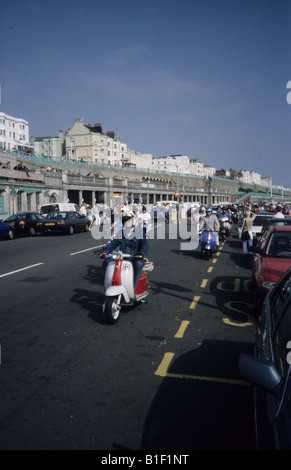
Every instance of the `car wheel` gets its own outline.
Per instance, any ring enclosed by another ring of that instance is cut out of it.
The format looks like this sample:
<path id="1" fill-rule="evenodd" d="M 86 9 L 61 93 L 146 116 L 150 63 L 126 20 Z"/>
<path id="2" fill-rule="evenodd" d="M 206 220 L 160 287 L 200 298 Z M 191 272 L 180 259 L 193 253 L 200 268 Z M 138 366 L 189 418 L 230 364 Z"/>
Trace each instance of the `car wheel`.
<path id="1" fill-rule="evenodd" d="M 10 241 L 11 240 L 14 238 L 14 233 L 12 229 L 9 229 L 7 237 Z"/>
<path id="2" fill-rule="evenodd" d="M 29 234 L 30 236 L 34 236 L 35 234 L 35 229 L 32 227 L 30 227 L 29 230 Z"/>

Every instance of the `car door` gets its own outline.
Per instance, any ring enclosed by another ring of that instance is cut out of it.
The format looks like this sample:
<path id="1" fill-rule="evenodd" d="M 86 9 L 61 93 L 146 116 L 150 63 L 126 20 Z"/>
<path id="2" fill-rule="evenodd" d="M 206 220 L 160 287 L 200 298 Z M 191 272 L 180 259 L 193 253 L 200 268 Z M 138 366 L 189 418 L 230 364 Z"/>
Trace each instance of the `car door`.
<path id="1" fill-rule="evenodd" d="M 84 225 L 84 218 L 78 213 L 77 212 L 75 213 L 71 212 L 73 213 L 70 213 L 70 218 L 73 223 L 74 227 L 74 229 L 76 232 L 80 232 L 82 229 Z"/>
<path id="2" fill-rule="evenodd" d="M 271 347 L 273 360 L 277 370 L 282 377 L 282 396 L 279 403 L 272 394 L 268 394 L 268 408 L 273 430 L 273 435 L 275 448 L 280 449 L 291 449 L 291 389 L 290 372 L 291 356 L 290 352 L 291 348 L 291 274 L 285 278 L 280 290 L 273 300 L 271 310 L 272 333 L 271 340 Z"/>

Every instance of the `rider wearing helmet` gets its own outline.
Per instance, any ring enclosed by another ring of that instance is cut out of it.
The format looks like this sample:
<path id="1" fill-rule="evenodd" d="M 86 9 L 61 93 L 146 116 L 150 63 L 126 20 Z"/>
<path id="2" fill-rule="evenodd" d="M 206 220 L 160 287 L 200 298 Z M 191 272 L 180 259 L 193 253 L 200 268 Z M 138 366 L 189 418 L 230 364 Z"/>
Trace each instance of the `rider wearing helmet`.
<path id="1" fill-rule="evenodd" d="M 109 243 L 100 256 L 101 260 L 107 257 L 105 256 L 115 250 L 120 250 L 125 254 L 142 256 L 133 260 L 134 272 L 134 287 L 136 288 L 137 285 L 143 270 L 144 261 L 143 256 L 147 254 L 149 246 L 142 229 L 141 233 L 135 230 L 134 221 L 135 216 L 133 212 L 125 212 L 122 218 L 122 223 L 123 227 L 113 240 Z M 105 273 L 109 260 L 104 260 L 103 267 Z"/>
<path id="2" fill-rule="evenodd" d="M 222 212 L 220 216 L 224 218 L 226 218 L 230 221 L 232 220 L 231 217 L 231 215 L 226 207 L 225 206 L 222 208 Z"/>
<path id="3" fill-rule="evenodd" d="M 211 207 L 207 207 L 206 210 L 206 216 L 201 219 L 200 228 L 200 230 L 211 230 L 218 231 L 220 227 L 220 225 L 217 218 L 215 214 L 212 213 L 212 209 Z"/>

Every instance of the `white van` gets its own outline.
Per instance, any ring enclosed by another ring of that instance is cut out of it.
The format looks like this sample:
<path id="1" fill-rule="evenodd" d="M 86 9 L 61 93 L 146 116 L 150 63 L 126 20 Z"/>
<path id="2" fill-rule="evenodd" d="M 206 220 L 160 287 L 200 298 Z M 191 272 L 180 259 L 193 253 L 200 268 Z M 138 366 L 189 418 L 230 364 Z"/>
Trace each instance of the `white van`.
<path id="1" fill-rule="evenodd" d="M 72 203 L 52 203 L 54 204 L 49 204 L 41 206 L 40 209 L 40 214 L 44 216 L 54 211 L 71 211 L 78 212 L 80 207 L 76 204 Z"/>

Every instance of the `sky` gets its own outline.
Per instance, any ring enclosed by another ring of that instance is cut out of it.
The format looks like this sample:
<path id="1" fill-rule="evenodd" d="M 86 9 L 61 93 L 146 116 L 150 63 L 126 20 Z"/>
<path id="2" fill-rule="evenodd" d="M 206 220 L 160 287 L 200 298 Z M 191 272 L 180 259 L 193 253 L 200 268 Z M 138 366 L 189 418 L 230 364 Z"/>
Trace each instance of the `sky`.
<path id="1" fill-rule="evenodd" d="M 83 118 L 85 123 L 102 123 L 103 132 L 114 131 L 128 147 L 142 153 L 150 153 L 155 157 L 171 155 L 186 155 L 218 169 L 252 170 L 272 179 L 274 184 L 291 187 L 291 99 L 286 99 L 289 88 L 291 93 L 291 0 L 51 0 L 2 0 L 0 7 L 1 15 L 0 81 L 1 91 L 0 111 L 29 121 L 30 136 L 57 136 L 60 130 L 65 132 L 74 125 L 75 118 Z"/>

